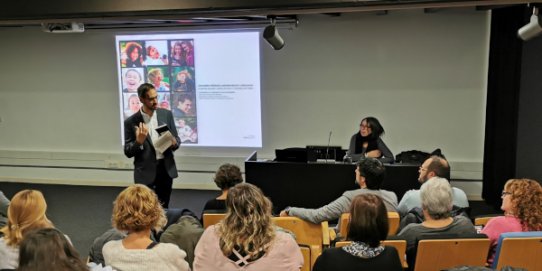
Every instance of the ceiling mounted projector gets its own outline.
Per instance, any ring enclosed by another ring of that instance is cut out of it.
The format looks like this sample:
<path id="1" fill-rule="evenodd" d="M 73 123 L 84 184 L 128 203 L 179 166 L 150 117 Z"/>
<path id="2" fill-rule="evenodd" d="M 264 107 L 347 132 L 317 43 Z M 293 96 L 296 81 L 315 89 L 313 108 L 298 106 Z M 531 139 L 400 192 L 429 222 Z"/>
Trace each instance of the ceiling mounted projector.
<path id="1" fill-rule="evenodd" d="M 533 13 L 530 19 L 530 22 L 518 30 L 518 37 L 525 41 L 529 40 L 541 34 L 542 32 L 542 27 L 540 24 L 540 19 L 538 15 L 538 9 L 537 7 L 533 7 Z"/>

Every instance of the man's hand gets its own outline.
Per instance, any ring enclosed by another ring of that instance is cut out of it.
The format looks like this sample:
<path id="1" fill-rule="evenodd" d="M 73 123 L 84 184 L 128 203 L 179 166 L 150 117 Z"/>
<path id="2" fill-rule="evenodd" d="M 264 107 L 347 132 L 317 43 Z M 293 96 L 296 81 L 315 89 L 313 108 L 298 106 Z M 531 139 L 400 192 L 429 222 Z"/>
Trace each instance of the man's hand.
<path id="1" fill-rule="evenodd" d="M 144 142 L 149 132 L 147 127 L 144 123 L 140 122 L 139 126 L 136 126 L 136 141 L 139 145 L 143 145 Z"/>
<path id="2" fill-rule="evenodd" d="M 279 215 L 281 217 L 287 217 L 290 215 L 284 210 L 282 210 Z"/>
<path id="3" fill-rule="evenodd" d="M 175 137 L 173 137 L 172 140 L 172 144 L 171 148 L 176 148 L 178 144 L 178 143 Z"/>

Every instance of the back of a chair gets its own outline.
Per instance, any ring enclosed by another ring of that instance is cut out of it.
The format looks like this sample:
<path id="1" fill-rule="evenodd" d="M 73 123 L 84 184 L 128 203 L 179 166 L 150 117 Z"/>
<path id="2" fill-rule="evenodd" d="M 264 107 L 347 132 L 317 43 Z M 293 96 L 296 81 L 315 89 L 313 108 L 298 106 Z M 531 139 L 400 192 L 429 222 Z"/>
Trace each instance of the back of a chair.
<path id="1" fill-rule="evenodd" d="M 317 258 L 321 253 L 324 247 L 329 246 L 329 231 L 327 222 L 323 222 L 320 224 L 316 224 L 308 222 L 296 217 L 274 217 L 273 221 L 275 225 L 290 231 L 295 235 L 296 241 L 300 245 L 308 247 L 310 251 L 310 263 L 305 262 L 304 270 L 308 265 L 308 270 L 312 270 L 312 267 Z"/>
<path id="2" fill-rule="evenodd" d="M 394 235 L 396 234 L 400 224 L 400 216 L 398 212 L 387 212 L 388 216 L 389 226 L 388 235 Z M 343 213 L 340 218 L 339 221 L 339 233 L 341 237 L 345 237 L 347 236 L 348 228 L 350 221 L 350 213 Z"/>
<path id="3" fill-rule="evenodd" d="M 414 271 L 427 271 L 440 270 L 462 265 L 481 266 L 485 265 L 490 244 L 490 240 L 485 238 L 476 238 L 472 239 L 431 239 L 418 241 L 417 252 Z"/>
<path id="4" fill-rule="evenodd" d="M 519 268 L 523 268 L 527 270 L 542 270 L 542 231 L 537 231 L 535 232 L 524 232 L 504 233 L 500 235 L 492 268 L 499 270 L 505 266 L 510 266 Z"/>
<path id="5" fill-rule="evenodd" d="M 394 247 L 397 251 L 399 256 L 399 259 L 404 269 L 408 268 L 408 265 L 406 259 L 406 248 L 407 244 L 406 240 L 384 240 L 381 245 Z M 351 244 L 351 241 L 340 241 L 335 243 L 335 247 L 341 247 L 346 246 Z"/>
<path id="6" fill-rule="evenodd" d="M 216 224 L 221 221 L 225 217 L 225 213 L 205 213 L 202 215 L 203 225 L 204 229 L 205 229 L 212 225 Z"/>
<path id="7" fill-rule="evenodd" d="M 490 220 L 496 216 L 484 216 L 482 217 L 476 217 L 474 220 L 474 225 L 477 226 L 485 226 L 488 222 Z"/>

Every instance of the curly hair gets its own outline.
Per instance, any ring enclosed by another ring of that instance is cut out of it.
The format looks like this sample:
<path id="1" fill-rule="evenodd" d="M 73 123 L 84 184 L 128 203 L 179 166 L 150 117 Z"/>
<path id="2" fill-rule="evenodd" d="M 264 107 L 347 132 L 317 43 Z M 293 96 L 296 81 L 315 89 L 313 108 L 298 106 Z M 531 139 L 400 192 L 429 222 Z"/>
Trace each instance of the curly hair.
<path id="1" fill-rule="evenodd" d="M 164 210 L 161 206 L 157 196 L 151 189 L 144 185 L 136 184 L 128 187 L 119 194 L 114 202 L 112 218 L 112 226 L 121 231 L 137 232 L 149 229 L 153 229 L 156 231 L 160 231 L 167 222 Z"/>
<path id="2" fill-rule="evenodd" d="M 224 220 L 217 225 L 217 231 L 221 239 L 220 246 L 222 251 L 225 256 L 231 255 L 234 249 L 250 256 L 250 260 L 254 260 L 259 257 L 261 252 L 266 253 L 275 237 L 275 230 L 271 218 L 272 203 L 268 198 L 264 196 L 262 191 L 254 185 L 246 183 L 242 183 L 235 186 L 230 189 L 226 200 L 227 211 Z"/>
<path id="3" fill-rule="evenodd" d="M 533 231 L 538 231 L 542 230 L 542 187 L 539 182 L 529 179 L 509 179 L 505 185 L 504 190 L 510 193 L 513 210 L 514 215 L 521 221 L 524 230 Z"/>
<path id="4" fill-rule="evenodd" d="M 215 175 L 214 181 L 217 186 L 222 190 L 228 189 L 238 184 L 243 182 L 242 172 L 238 166 L 231 164 L 227 163 L 220 166 Z"/>
<path id="5" fill-rule="evenodd" d="M 3 234 L 6 241 L 7 245 L 17 247 L 21 242 L 26 234 L 31 230 L 43 228 L 51 228 L 55 226 L 48 219 L 46 216 L 47 205 L 43 195 L 40 191 L 34 190 L 22 190 L 14 195 L 8 208 L 8 223 L 0 230 Z"/>

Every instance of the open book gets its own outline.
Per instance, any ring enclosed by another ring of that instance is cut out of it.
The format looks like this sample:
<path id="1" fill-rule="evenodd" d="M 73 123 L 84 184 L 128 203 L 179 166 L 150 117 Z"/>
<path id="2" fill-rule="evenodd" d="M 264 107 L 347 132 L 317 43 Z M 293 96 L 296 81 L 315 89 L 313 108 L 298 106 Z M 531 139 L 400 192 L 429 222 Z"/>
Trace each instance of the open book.
<path id="1" fill-rule="evenodd" d="M 174 137 L 171 133 L 167 125 L 165 124 L 160 126 L 155 129 L 158 133 L 160 135 L 158 139 L 154 142 L 153 141 L 154 147 L 155 149 L 162 153 L 164 153 L 169 147 L 173 145 L 173 141 Z"/>

